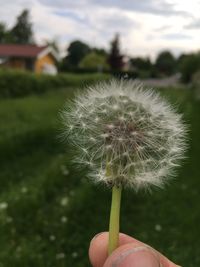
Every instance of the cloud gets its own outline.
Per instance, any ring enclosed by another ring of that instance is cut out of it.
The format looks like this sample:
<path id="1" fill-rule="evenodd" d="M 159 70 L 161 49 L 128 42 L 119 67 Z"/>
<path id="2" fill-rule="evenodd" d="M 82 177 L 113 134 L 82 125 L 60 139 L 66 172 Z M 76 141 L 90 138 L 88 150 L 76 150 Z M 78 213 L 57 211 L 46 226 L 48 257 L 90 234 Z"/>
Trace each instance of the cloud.
<path id="1" fill-rule="evenodd" d="M 155 30 L 157 32 L 163 32 L 170 29 L 172 26 L 170 25 L 162 25 L 164 26 L 156 27 Z"/>
<path id="2" fill-rule="evenodd" d="M 162 37 L 163 39 L 174 40 L 190 39 L 191 39 L 191 36 L 181 33 L 168 33 L 170 34 L 166 34 L 162 35 Z"/>
<path id="3" fill-rule="evenodd" d="M 186 13 L 185 11 L 176 10 L 173 4 L 168 2 L 164 0 L 144 0 L 140 1 L 136 0 L 128 0 L 124 1 L 120 0 L 115 1 L 115 2 L 111 0 L 106 0 L 100 1 L 96 0 L 92 2 L 99 3 L 101 3 L 101 5 L 113 7 L 117 7 L 121 9 L 124 9 L 135 12 L 148 13 L 156 15 L 161 15 L 165 16 L 174 15 L 178 15 L 178 14 L 182 15 Z"/>
<path id="4" fill-rule="evenodd" d="M 0 21 L 4 21 L 9 27 L 13 26 L 17 15 L 21 12 L 23 8 L 28 8 L 31 14 L 31 18 L 35 35 L 35 39 L 38 44 L 43 44 L 45 40 L 49 40 L 56 39 L 64 52 L 71 41 L 78 39 L 92 46 L 102 47 L 108 49 L 111 40 L 116 32 L 120 33 L 121 49 L 123 53 L 136 56 L 150 56 L 155 57 L 158 51 L 165 49 L 169 49 L 173 51 L 190 51 L 199 48 L 200 36 L 193 31 L 189 31 L 190 27 L 198 28 L 198 24 L 191 24 L 191 16 L 198 18 L 199 7 L 198 0 L 193 0 L 193 2 L 188 2 L 188 0 L 124 0 L 80 0 L 76 1 L 66 0 L 24 0 L 6 1 L 0 0 L 1 9 L 0 10 Z"/>
<path id="5" fill-rule="evenodd" d="M 185 29 L 200 29 L 200 19 L 198 18 L 199 19 L 195 19 L 191 22 L 184 26 Z"/>
<path id="6" fill-rule="evenodd" d="M 131 11 L 133 12 L 148 13 L 156 15 L 168 16 L 175 15 L 188 15 L 187 11 L 177 10 L 175 9 L 175 5 L 170 2 L 168 2 L 165 0 L 144 0 L 140 1 L 136 0 L 114 0 L 116 1 L 110 0 L 81 0 L 77 1 L 65 0 L 59 0 L 55 1 L 51 0 L 39 0 L 42 4 L 51 6 L 55 7 L 72 9 L 81 8 L 87 8 L 92 6 L 96 6 L 96 7 L 100 6 L 106 8 L 118 8 L 118 9 Z"/>

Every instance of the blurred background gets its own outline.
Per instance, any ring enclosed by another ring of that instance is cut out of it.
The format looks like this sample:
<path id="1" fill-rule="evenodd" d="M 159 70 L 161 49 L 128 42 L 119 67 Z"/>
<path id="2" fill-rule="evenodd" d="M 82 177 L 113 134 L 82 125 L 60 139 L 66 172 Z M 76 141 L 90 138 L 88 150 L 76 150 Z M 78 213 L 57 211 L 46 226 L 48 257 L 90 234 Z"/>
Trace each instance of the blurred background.
<path id="1" fill-rule="evenodd" d="M 184 0 L 105 1 L 87 0 L 74 1 L 28 0 L 0 1 L 0 178 L 0 267 L 61 267 L 72 266 L 83 267 L 90 266 L 88 258 L 88 247 L 91 239 L 96 233 L 108 230 L 111 191 L 102 186 L 96 186 L 87 180 L 88 169 L 72 164 L 72 150 L 57 137 L 63 129 L 58 114 L 66 102 L 71 100 L 78 91 L 83 91 L 86 86 L 102 80 L 107 80 L 113 77 L 125 79 L 135 79 L 142 82 L 145 86 L 155 88 L 183 114 L 190 130 L 187 158 L 177 173 L 177 177 L 163 190 L 154 190 L 151 194 L 143 192 L 136 194 L 130 191 L 123 191 L 121 215 L 121 231 L 131 235 L 153 246 L 180 265 L 189 267 L 200 266 L 199 242 L 200 228 L 200 190 L 200 171 L 199 167 L 200 149 L 200 33 L 199 0 L 188 1 Z"/>

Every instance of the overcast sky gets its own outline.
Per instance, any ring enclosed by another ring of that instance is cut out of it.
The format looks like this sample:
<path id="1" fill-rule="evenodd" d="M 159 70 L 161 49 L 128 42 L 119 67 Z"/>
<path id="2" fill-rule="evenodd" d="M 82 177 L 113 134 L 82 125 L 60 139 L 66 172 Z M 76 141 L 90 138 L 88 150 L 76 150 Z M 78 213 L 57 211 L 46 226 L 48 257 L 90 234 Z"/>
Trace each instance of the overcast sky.
<path id="1" fill-rule="evenodd" d="M 122 51 L 128 55 L 135 56 L 151 56 L 153 59 L 157 53 L 164 49 L 170 49 L 176 56 L 182 52 L 197 51 L 200 47 L 200 0 L 101 0 L 7 0 L 0 0 L 0 21 L 5 22 L 9 28 L 14 24 L 16 16 L 26 7 L 30 10 L 36 41 L 41 44 L 47 39 L 57 39 L 61 45 L 62 49 L 68 45 L 70 41 L 77 39 L 81 40 L 92 46 L 103 47 L 107 49 L 111 40 L 116 32 L 120 33 Z"/>

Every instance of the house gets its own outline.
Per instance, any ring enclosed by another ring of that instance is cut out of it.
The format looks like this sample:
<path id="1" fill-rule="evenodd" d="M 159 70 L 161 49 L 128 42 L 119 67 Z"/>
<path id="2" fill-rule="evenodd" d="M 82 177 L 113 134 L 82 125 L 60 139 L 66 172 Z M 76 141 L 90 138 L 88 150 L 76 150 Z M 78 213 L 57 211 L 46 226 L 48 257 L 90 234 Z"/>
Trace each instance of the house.
<path id="1" fill-rule="evenodd" d="M 58 56 L 57 54 L 51 47 L 47 46 L 26 45 L 16 44 L 0 44 L 0 67 L 8 68 L 11 69 L 15 69 L 28 70 L 37 73 L 57 74 L 56 62 L 58 61 Z"/>

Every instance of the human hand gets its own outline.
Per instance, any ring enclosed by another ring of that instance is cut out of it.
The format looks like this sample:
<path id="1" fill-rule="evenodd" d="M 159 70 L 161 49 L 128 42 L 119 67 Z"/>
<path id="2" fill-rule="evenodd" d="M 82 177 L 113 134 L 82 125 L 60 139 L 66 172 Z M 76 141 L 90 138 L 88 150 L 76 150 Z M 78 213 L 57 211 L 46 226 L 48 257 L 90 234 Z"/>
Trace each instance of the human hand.
<path id="1" fill-rule="evenodd" d="M 91 240 L 89 251 L 89 255 L 90 261 L 93 267 L 182 267 L 175 264 L 168 259 L 157 251 L 149 246 L 127 235 L 123 234 L 119 234 L 119 247 L 108 257 L 107 253 L 108 239 L 108 232 L 104 232 L 97 235 Z"/>

